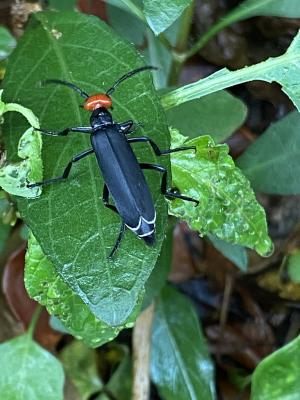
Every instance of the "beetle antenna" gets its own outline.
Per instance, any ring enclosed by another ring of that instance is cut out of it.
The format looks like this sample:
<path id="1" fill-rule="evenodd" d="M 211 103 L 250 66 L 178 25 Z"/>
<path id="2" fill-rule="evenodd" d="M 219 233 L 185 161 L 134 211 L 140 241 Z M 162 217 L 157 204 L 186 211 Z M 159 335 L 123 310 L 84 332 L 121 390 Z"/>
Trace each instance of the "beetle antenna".
<path id="1" fill-rule="evenodd" d="M 42 86 L 43 85 L 52 84 L 52 83 L 56 84 L 60 84 L 68 87 L 74 90 L 81 95 L 81 97 L 85 98 L 86 99 L 90 97 L 87 93 L 80 89 L 79 87 L 72 83 L 62 80 L 52 79 L 47 80 L 41 81 Z"/>
<path id="2" fill-rule="evenodd" d="M 145 70 L 156 70 L 159 68 L 152 66 L 144 66 L 139 68 L 138 68 L 127 73 L 120 78 L 115 82 L 111 88 L 106 91 L 106 94 L 109 96 L 113 93 L 118 85 L 125 80 L 136 74 Z"/>

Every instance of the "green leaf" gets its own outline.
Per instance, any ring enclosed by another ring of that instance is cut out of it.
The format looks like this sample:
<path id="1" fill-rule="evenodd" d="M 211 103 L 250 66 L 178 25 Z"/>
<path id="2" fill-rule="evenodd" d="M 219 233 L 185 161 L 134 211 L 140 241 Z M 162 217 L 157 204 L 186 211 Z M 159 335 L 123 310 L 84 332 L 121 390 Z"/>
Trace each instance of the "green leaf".
<path id="1" fill-rule="evenodd" d="M 260 63 L 234 71 L 230 71 L 226 68 L 220 70 L 208 77 L 170 92 L 162 97 L 162 103 L 165 109 L 169 109 L 178 105 L 207 95 L 232 86 L 254 80 L 260 80 L 268 82 L 275 81 L 281 85 L 283 90 L 293 102 L 300 111 L 300 83 L 299 79 L 300 73 L 300 33 L 299 31 L 286 53 L 278 57 L 269 59 Z"/>
<path id="2" fill-rule="evenodd" d="M 107 3 L 106 8 L 107 16 L 110 24 L 118 34 L 127 39 L 128 41 L 133 43 L 138 46 L 142 46 L 145 39 L 146 29 L 146 25 L 132 13 L 128 12 L 128 8 L 125 10 L 119 7 L 108 4 Z M 123 2 L 118 2 L 121 4 Z"/>
<path id="3" fill-rule="evenodd" d="M 42 181 L 42 173 L 43 169 L 41 157 L 42 141 L 40 133 L 34 132 L 34 128 L 28 128 L 21 137 L 18 143 L 18 157 L 24 161 L 14 162 L 16 163 L 6 163 L 0 167 L 0 186 L 7 192 L 14 195 L 33 198 L 41 194 L 41 188 L 28 189 L 26 184 L 28 180 Z M 15 103 L 6 103 L 2 101 L 2 97 L 3 89 L 0 92 L 0 120 L 3 120 L 4 113 L 11 112 L 15 112 L 19 113 L 25 117 L 30 125 L 36 128 L 39 128 L 39 122 L 37 118 L 31 110 Z"/>
<path id="4" fill-rule="evenodd" d="M 300 335 L 296 339 L 264 359 L 257 367 L 254 372 L 252 378 L 251 400 L 296 400 L 299 398 L 300 386 Z"/>
<path id="5" fill-rule="evenodd" d="M 9 56 L 16 44 L 16 40 L 15 39 L 5 27 L 1 26 L 0 27 L 0 61 L 4 60 L 5 59 Z"/>
<path id="6" fill-rule="evenodd" d="M 52 263 L 47 259 L 38 243 L 31 233 L 29 239 L 25 262 L 25 285 L 30 297 L 46 307 L 49 313 L 58 317 L 67 330 L 73 335 L 82 340 L 88 345 L 92 347 L 97 347 L 113 339 L 119 332 L 122 327 L 112 328 L 94 316 L 78 295 L 73 292 L 56 272 Z"/>
<path id="7" fill-rule="evenodd" d="M 165 286 L 156 304 L 152 335 L 151 370 L 152 381 L 158 386 L 161 397 L 166 400 L 172 400 L 176 398 L 178 400 L 208 400 L 216 398 L 213 377 L 214 379 L 214 368 L 209 356 L 207 348 L 198 319 L 193 307 L 187 299 L 175 290 Z"/>
<path id="8" fill-rule="evenodd" d="M 160 192 L 159 177 L 156 172 L 146 171 L 145 175 L 151 189 L 158 216 L 156 245 L 150 249 L 128 229 L 113 262 L 108 257 L 120 230 L 120 218 L 100 202 L 104 183 L 93 155 L 76 164 L 67 182 L 51 185 L 45 188 L 41 197 L 32 201 L 19 200 L 18 205 L 21 215 L 32 230 L 46 255 L 62 278 L 87 305 L 97 318 L 113 326 L 120 326 L 128 319 L 144 289 L 144 285 L 156 262 L 164 235 L 164 227 L 167 215 L 166 203 Z M 41 126 L 46 129 L 59 129 L 67 127 L 88 125 L 90 115 L 79 107 L 81 102 L 78 94 L 66 87 L 49 85 L 44 88 L 39 88 L 38 81 L 49 78 L 61 78 L 75 83 L 90 93 L 106 91 L 122 74 L 144 64 L 132 46 L 122 40 L 105 24 L 97 18 L 78 13 L 48 12 L 34 14 L 28 27 L 10 61 L 5 78 L 5 95 L 11 100 L 15 99 L 28 106 L 41 118 Z M 143 124 L 140 134 L 149 134 L 163 150 L 169 147 L 169 137 L 163 112 L 150 79 L 150 73 L 146 71 L 124 82 L 114 94 L 114 120 L 121 121 L 132 119 Z M 67 138 L 43 137 L 43 160 L 46 179 L 61 175 L 66 165 L 74 155 L 90 147 L 89 135 L 71 134 Z M 12 116 L 9 120 L 6 142 L 10 162 L 16 158 L 17 127 L 22 126 L 22 120 Z M 138 157 L 144 162 L 159 162 L 146 144 L 134 144 L 134 149 Z M 168 167 L 168 157 L 158 163 Z M 16 81 L 22 82 L 16 86 Z"/>
<path id="9" fill-rule="evenodd" d="M 144 13 L 146 17 L 148 23 L 153 32 L 158 35 L 164 31 L 178 19 L 184 10 L 188 7 L 192 0 L 164 0 L 163 2 L 158 0 L 144 0 Z"/>
<path id="10" fill-rule="evenodd" d="M 87 400 L 95 393 L 102 389 L 103 385 L 98 375 L 96 355 L 95 351 L 89 348 L 80 341 L 73 341 L 71 344 L 64 348 L 61 354 L 61 359 L 67 375 L 79 392 L 81 400 Z"/>
<path id="11" fill-rule="evenodd" d="M 277 122 L 271 125 L 264 134 L 259 137 L 244 153 L 236 162 L 239 167 L 250 181 L 254 189 L 259 192 L 282 194 L 300 194 L 300 182 L 298 178 L 300 171 L 299 156 L 300 158 L 300 137 L 299 133 L 300 127 L 300 116 L 298 112 L 292 112 Z"/>
<path id="12" fill-rule="evenodd" d="M 217 142 L 223 141 L 227 138 L 238 128 L 242 125 L 246 118 L 247 114 L 247 108 L 242 101 L 225 91 L 221 91 L 207 96 L 203 98 L 190 101 L 182 104 L 175 108 L 167 109 L 167 117 L 169 125 L 179 130 L 182 134 L 192 138 L 201 135 L 209 135 Z"/>
<path id="13" fill-rule="evenodd" d="M 299 284 L 300 282 L 300 250 L 295 250 L 292 254 L 288 255 L 286 260 L 287 268 L 287 272 L 289 277 L 292 282 Z"/>
<path id="14" fill-rule="evenodd" d="M 63 400 L 63 395 L 64 373 L 60 362 L 47 351 L 42 348 L 30 338 L 29 334 L 25 334 L 0 345 L 0 358 L 3 367 L 0 376 L 0 388 L 1 398 L 7 400 L 39 400 L 43 399 L 52 400 Z"/>
<path id="15" fill-rule="evenodd" d="M 248 258 L 247 253 L 244 247 L 237 245 L 225 242 L 212 235 L 208 235 L 209 239 L 212 243 L 214 247 L 218 250 L 227 258 L 235 264 L 240 270 L 244 272 L 247 271 L 248 263 Z"/>
<path id="16" fill-rule="evenodd" d="M 193 150 L 177 153 L 173 153 L 171 157 L 173 184 L 184 194 L 200 201 L 196 208 L 194 203 L 180 200 L 175 200 L 170 202 L 169 212 L 173 215 L 186 220 L 192 228 L 198 230 L 203 235 L 210 233 L 225 241 L 255 249 L 260 255 L 269 255 L 273 248 L 272 243 L 268 235 L 264 209 L 259 205 L 247 179 L 235 165 L 232 159 L 228 154 L 228 145 L 216 145 L 210 136 L 202 136 L 188 141 L 174 129 L 172 135 L 172 141 L 176 146 L 184 145 L 196 147 L 196 154 Z"/>

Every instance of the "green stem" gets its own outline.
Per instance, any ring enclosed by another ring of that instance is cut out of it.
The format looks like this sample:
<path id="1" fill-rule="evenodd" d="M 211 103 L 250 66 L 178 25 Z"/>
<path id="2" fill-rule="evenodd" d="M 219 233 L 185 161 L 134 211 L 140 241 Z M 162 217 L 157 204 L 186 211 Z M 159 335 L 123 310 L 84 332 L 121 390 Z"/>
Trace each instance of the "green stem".
<path id="1" fill-rule="evenodd" d="M 169 86 L 176 85 L 178 82 L 179 75 L 183 65 L 185 58 L 180 57 L 182 52 L 183 54 L 187 46 L 190 31 L 193 17 L 194 5 L 194 0 L 185 10 L 182 17 L 181 24 L 177 41 L 175 48 L 173 50 L 173 61 L 169 77 Z"/>
<path id="2" fill-rule="evenodd" d="M 32 339 L 35 328 L 39 318 L 42 311 L 42 306 L 40 305 L 38 305 L 35 310 L 33 315 L 29 326 L 27 331 L 27 335 Z"/>
<path id="3" fill-rule="evenodd" d="M 193 56 L 205 46 L 211 38 L 215 36 L 218 32 L 230 25 L 236 22 L 259 14 L 259 10 L 266 7 L 270 3 L 274 0 L 260 0 L 250 6 L 244 6 L 244 2 L 243 2 L 222 18 L 215 24 L 205 33 L 203 34 L 189 51 L 183 54 L 185 60 Z"/>
<path id="4" fill-rule="evenodd" d="M 135 15 L 142 21 L 147 24 L 147 21 L 141 9 L 135 4 L 130 0 L 121 0 L 131 11 L 131 12 Z"/>
<path id="5" fill-rule="evenodd" d="M 161 100 L 162 104 L 165 109 L 171 108 L 183 103 L 218 91 L 239 84 L 254 80 L 262 80 L 268 82 L 276 80 L 273 75 L 272 72 L 291 64 L 299 62 L 300 58 L 300 53 L 289 51 L 287 53 L 275 58 L 271 58 L 266 61 L 234 71 L 223 69 L 206 78 L 172 91 L 164 95 Z"/>

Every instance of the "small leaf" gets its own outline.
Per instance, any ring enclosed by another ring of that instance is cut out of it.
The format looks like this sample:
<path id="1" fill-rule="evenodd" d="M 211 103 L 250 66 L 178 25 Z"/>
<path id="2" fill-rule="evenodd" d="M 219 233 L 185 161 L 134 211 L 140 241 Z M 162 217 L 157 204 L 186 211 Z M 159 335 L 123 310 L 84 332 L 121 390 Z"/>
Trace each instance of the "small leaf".
<path id="1" fill-rule="evenodd" d="M 277 122 L 271 125 L 264 134 L 259 137 L 244 153 L 236 162 L 239 167 L 250 181 L 255 190 L 267 193 L 286 194 L 300 194 L 300 181 L 298 178 L 300 174 L 300 165 L 299 161 L 300 155 L 300 137 L 299 133 L 300 127 L 300 114 L 297 112 L 292 112 Z"/>
<path id="2" fill-rule="evenodd" d="M 227 258 L 231 261 L 244 272 L 247 271 L 248 263 L 248 258 L 247 253 L 244 247 L 238 245 L 225 242 L 224 241 L 219 239 L 212 235 L 208 235 L 209 239 L 212 243 L 214 247 L 218 250 Z"/>
<path id="3" fill-rule="evenodd" d="M 260 363 L 255 370 L 252 377 L 251 400 L 296 400 L 299 398 L 300 388 L 300 359 L 299 355 L 300 351 L 300 335 L 297 338 L 285 346 L 273 353 L 262 361 Z"/>
<path id="4" fill-rule="evenodd" d="M 146 171 L 145 175 L 152 192 L 157 214 L 156 246 L 149 248 L 128 229 L 114 260 L 109 260 L 108 256 L 118 237 L 121 222 L 119 217 L 103 205 L 101 199 L 104 182 L 93 154 L 74 166 L 67 182 L 50 185 L 44 188 L 42 196 L 34 200 L 18 199 L 18 208 L 22 217 L 31 229 L 60 276 L 85 303 L 96 317 L 112 326 L 119 326 L 125 323 L 134 310 L 158 257 L 164 236 L 164 227 L 167 216 L 166 202 L 160 192 L 159 175 L 156 171 Z M 105 24 L 97 18 L 74 12 L 42 12 L 34 14 L 14 53 L 11 55 L 4 82 L 6 97 L 11 100 L 15 99 L 29 107 L 41 118 L 41 126 L 46 129 L 60 129 L 73 126 L 88 126 L 90 114 L 80 108 L 81 100 L 78 94 L 66 87 L 51 85 L 41 88 L 39 82 L 45 79 L 56 78 L 74 82 L 89 93 L 98 93 L 106 90 L 123 74 L 144 64 L 142 59 L 131 45 L 121 39 Z M 150 72 L 146 71 L 123 82 L 113 96 L 114 105 L 113 119 L 120 122 L 131 119 L 144 124 L 137 135 L 149 134 L 162 150 L 169 148 L 169 136 L 164 114 L 152 83 Z M 63 138 L 43 137 L 43 162 L 45 179 L 60 176 L 72 157 L 91 146 L 89 136 L 75 133 Z M 15 115 L 9 115 L 5 138 L 9 162 L 16 161 L 17 131 L 23 131 L 23 121 Z M 144 162 L 160 163 L 168 168 L 169 162 L 168 157 L 158 160 L 147 144 L 134 144 L 133 148 L 139 159 Z M 23 85 L 15 85 L 20 80 Z"/>
<path id="5" fill-rule="evenodd" d="M 216 398 L 213 378 L 214 372 L 214 368 L 209 356 L 206 344 L 199 323 L 198 318 L 192 306 L 187 299 L 175 290 L 168 287 L 165 287 L 157 301 L 154 316 L 152 336 L 151 369 L 151 376 L 153 381 L 158 387 L 161 397 L 166 400 L 183 400 L 187 399 L 192 400 L 210 400 Z"/>
<path id="6" fill-rule="evenodd" d="M 177 20 L 185 9 L 185 8 L 189 6 L 192 0 L 164 0 L 163 2 L 158 0 L 144 0 L 144 13 L 146 17 L 148 23 L 153 32 L 158 35 L 165 30 Z"/>
<path id="7" fill-rule="evenodd" d="M 9 56 L 16 44 L 16 40 L 15 39 L 5 27 L 1 26 L 0 27 L 0 61 L 4 60 L 5 59 Z"/>
<path id="8" fill-rule="evenodd" d="M 184 103 L 177 107 L 167 110 L 167 117 L 169 125 L 179 130 L 182 134 L 192 138 L 201 135 L 209 135 L 217 142 L 222 142 L 227 138 L 238 128 L 242 125 L 245 120 L 247 113 L 247 108 L 242 101 L 225 91 L 222 91 L 209 95 L 203 98 L 194 100 Z"/>
<path id="9" fill-rule="evenodd" d="M 286 260 L 288 276 L 291 281 L 295 283 L 300 284 L 300 250 L 296 250 L 291 254 L 288 255 Z"/>
<path id="10" fill-rule="evenodd" d="M 32 340 L 29 335 L 25 334 L 0 345 L 0 359 L 3 367 L 0 376 L 0 388 L 1 398 L 7 400 L 39 400 L 43 399 L 52 400 L 63 400 L 63 392 L 64 374 L 62 366 L 58 360 Z"/>
<path id="11" fill-rule="evenodd" d="M 76 6 L 77 0 L 49 0 L 49 6 L 52 8 L 62 11 L 74 10 L 75 6 Z"/>
<path id="12" fill-rule="evenodd" d="M 272 243 L 268 235 L 264 209 L 259 205 L 247 179 L 235 165 L 232 159 L 228 154 L 228 145 L 216 145 L 210 136 L 201 136 L 192 140 L 188 140 L 173 129 L 172 133 L 172 141 L 177 145 L 196 146 L 196 154 L 193 150 L 173 153 L 171 158 L 173 183 L 182 193 L 200 201 L 196 208 L 194 203 L 180 200 L 175 200 L 170 202 L 169 212 L 173 215 L 186 220 L 192 228 L 198 230 L 203 235 L 211 233 L 223 240 L 255 249 L 260 255 L 269 255 L 273 248 Z"/>
<path id="13" fill-rule="evenodd" d="M 95 347 L 99 346 L 111 340 L 117 335 L 121 328 L 112 328 L 107 325 L 95 317 L 84 303 L 67 285 L 57 274 L 52 263 L 47 259 L 38 243 L 31 233 L 29 240 L 25 266 L 25 285 L 30 297 L 46 307 L 49 313 L 58 317 L 71 334 L 81 339 L 90 346 Z"/>
<path id="14" fill-rule="evenodd" d="M 73 341 L 71 344 L 64 348 L 61 354 L 61 359 L 67 375 L 77 389 L 80 394 L 80 400 L 87 400 L 95 393 L 102 389 L 103 385 L 98 375 L 96 355 L 95 351 L 89 348 L 83 343 L 79 341 Z"/>
<path id="15" fill-rule="evenodd" d="M 165 109 L 169 109 L 178 105 L 207 95 L 235 85 L 254 80 L 260 80 L 268 82 L 277 82 L 282 86 L 282 90 L 286 93 L 300 112 L 300 91 L 299 87 L 300 63 L 300 31 L 299 31 L 286 53 L 278 57 L 272 58 L 260 63 L 234 71 L 230 71 L 224 68 L 211 75 L 208 77 L 170 92 L 162 96 L 162 103 Z"/>

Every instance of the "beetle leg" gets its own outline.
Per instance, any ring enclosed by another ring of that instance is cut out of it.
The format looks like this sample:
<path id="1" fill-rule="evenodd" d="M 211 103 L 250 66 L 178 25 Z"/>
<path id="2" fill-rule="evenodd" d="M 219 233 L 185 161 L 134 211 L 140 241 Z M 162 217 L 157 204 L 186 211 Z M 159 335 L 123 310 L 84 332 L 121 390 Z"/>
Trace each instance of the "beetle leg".
<path id="1" fill-rule="evenodd" d="M 110 204 L 109 203 L 109 192 L 108 188 L 106 184 L 104 184 L 102 198 L 102 200 L 105 206 L 106 207 L 110 209 L 118 214 L 119 214 L 115 206 Z"/>
<path id="2" fill-rule="evenodd" d="M 126 228 L 125 223 L 122 221 L 119 234 L 114 246 L 110 253 L 108 257 L 110 259 L 112 259 L 115 253 L 120 246 L 122 239 L 123 239 Z"/>
<path id="3" fill-rule="evenodd" d="M 114 246 L 110 253 L 108 257 L 109 259 L 113 258 L 113 257 L 115 253 L 119 247 L 123 238 L 125 231 L 126 227 L 123 221 L 122 222 L 119 234 Z M 115 206 L 110 204 L 109 203 L 109 192 L 108 188 L 106 184 L 104 184 L 102 199 L 105 206 L 112 210 L 118 214 L 119 214 Z"/>
<path id="4" fill-rule="evenodd" d="M 74 163 L 91 154 L 94 152 L 94 149 L 89 149 L 73 157 L 69 163 L 67 165 L 64 171 L 62 176 L 43 181 L 34 183 L 31 183 L 27 184 L 27 187 L 30 188 L 47 185 L 57 182 L 65 180 L 69 176 L 73 163 Z"/>
<path id="5" fill-rule="evenodd" d="M 148 142 L 157 156 L 165 155 L 168 154 L 181 151 L 190 150 L 196 150 L 196 147 L 194 146 L 187 147 L 187 146 L 180 147 L 173 149 L 160 150 L 156 143 L 153 140 L 146 136 L 140 136 L 142 137 L 131 138 L 127 139 L 128 143 L 143 142 Z"/>
<path id="6" fill-rule="evenodd" d="M 45 135 L 52 136 L 65 136 L 69 134 L 71 132 L 91 133 L 92 133 L 92 128 L 90 127 L 74 127 L 72 128 L 67 128 L 63 130 L 59 131 L 49 131 L 37 128 L 34 128 L 34 130 L 38 131 Z"/>
<path id="7" fill-rule="evenodd" d="M 167 187 L 167 169 L 161 165 L 145 163 L 140 163 L 140 166 L 142 169 L 155 170 L 163 174 L 162 176 L 161 187 L 161 193 L 166 196 L 166 197 L 171 199 L 176 198 L 181 199 L 187 201 L 194 202 L 197 206 L 199 203 L 199 201 L 187 196 L 182 195 L 179 193 L 175 193 L 173 188 L 169 189 Z"/>
<path id="8" fill-rule="evenodd" d="M 130 120 L 123 123 L 118 124 L 119 132 L 124 133 L 125 135 L 134 133 L 137 129 L 144 126 L 143 123 L 135 123 L 131 120 Z"/>

